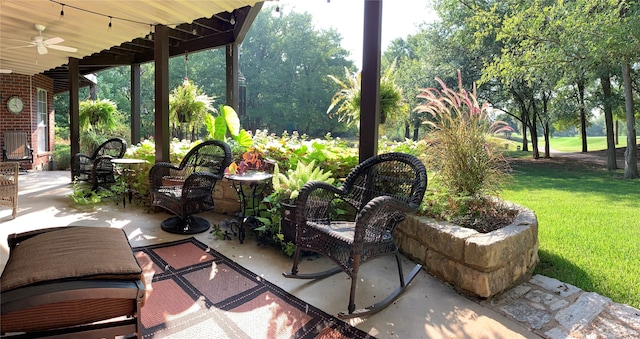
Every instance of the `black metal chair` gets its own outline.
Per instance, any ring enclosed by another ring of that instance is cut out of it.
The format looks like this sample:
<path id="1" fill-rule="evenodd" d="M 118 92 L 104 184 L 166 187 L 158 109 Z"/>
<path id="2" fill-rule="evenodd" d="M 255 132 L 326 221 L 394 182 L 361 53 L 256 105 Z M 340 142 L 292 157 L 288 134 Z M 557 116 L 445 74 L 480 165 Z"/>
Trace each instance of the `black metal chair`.
<path id="1" fill-rule="evenodd" d="M 72 180 L 86 181 L 89 182 L 94 190 L 101 186 L 108 184 L 115 183 L 114 166 L 110 159 L 123 157 L 127 148 L 127 144 L 125 140 L 121 138 L 111 138 L 104 142 L 95 150 L 91 156 L 80 153 L 74 155 L 71 160 L 71 170 Z"/>
<path id="2" fill-rule="evenodd" d="M 150 192 L 153 198 L 152 205 L 161 207 L 176 215 L 163 221 L 161 225 L 162 229 L 168 232 L 182 234 L 192 234 L 204 232 L 209 229 L 210 223 L 206 220 L 192 215 L 201 212 L 214 209 L 213 193 L 214 187 L 217 181 L 223 178 L 225 168 L 229 166 L 232 160 L 231 150 L 226 143 L 216 140 L 211 140 L 200 143 L 189 151 L 178 166 L 165 162 L 160 162 L 153 165 L 149 173 Z"/>
<path id="3" fill-rule="evenodd" d="M 33 151 L 28 142 L 27 133 L 22 131 L 4 131 L 4 143 L 2 147 L 3 161 L 10 161 L 19 162 L 19 171 L 26 171 L 26 169 L 22 167 L 22 162 L 33 163 Z"/>
<path id="4" fill-rule="evenodd" d="M 297 222 L 296 247 L 292 271 L 283 273 L 287 278 L 312 279 L 321 279 L 343 270 L 351 279 L 351 287 L 347 313 L 341 312 L 338 316 L 343 319 L 368 315 L 379 311 L 397 299 L 420 270 L 422 266 L 417 264 L 405 281 L 398 250 L 393 239 L 393 230 L 405 217 L 406 213 L 416 211 L 422 200 L 427 186 L 427 172 L 421 161 L 414 156 L 402 153 L 388 153 L 372 157 L 364 161 L 352 170 L 340 188 L 318 181 L 309 182 L 302 188 L 296 201 L 296 218 Z M 367 308 L 355 310 L 355 296 L 358 271 L 361 264 L 384 255 L 395 255 L 401 285 L 385 299 Z M 334 261 L 338 266 L 326 271 L 310 274 L 298 274 L 301 251 L 312 251 L 323 255 Z M 337 201 L 343 201 L 355 209 L 353 220 L 342 221 L 333 219 L 336 214 L 331 211 Z"/>

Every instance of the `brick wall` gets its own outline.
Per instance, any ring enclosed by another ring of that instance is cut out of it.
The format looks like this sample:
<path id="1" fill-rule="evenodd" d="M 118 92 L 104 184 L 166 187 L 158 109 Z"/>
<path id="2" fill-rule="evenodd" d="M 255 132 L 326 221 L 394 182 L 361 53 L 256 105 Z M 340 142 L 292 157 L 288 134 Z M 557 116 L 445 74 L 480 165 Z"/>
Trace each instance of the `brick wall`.
<path id="1" fill-rule="evenodd" d="M 28 141 L 34 153 L 34 164 L 23 164 L 23 167 L 30 169 L 37 169 L 44 170 L 48 169 L 48 164 L 54 145 L 54 117 L 53 86 L 53 80 L 43 75 L 39 74 L 32 76 L 10 73 L 12 74 L 0 74 L 0 145 L 4 146 L 4 131 L 13 130 L 18 130 L 27 132 L 28 136 Z M 38 152 L 37 119 L 37 88 L 43 89 L 47 91 L 48 125 L 48 152 Z M 21 97 L 25 105 L 24 109 L 21 113 L 16 115 L 9 112 L 6 105 L 7 100 L 13 96 L 17 96 Z"/>

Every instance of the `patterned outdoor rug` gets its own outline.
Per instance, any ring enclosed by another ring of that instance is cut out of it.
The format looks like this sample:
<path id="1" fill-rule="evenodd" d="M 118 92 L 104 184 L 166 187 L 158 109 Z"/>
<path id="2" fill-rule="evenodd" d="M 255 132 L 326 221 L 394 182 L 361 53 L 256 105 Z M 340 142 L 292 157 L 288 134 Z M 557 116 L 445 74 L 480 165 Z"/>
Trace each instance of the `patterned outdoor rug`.
<path id="1" fill-rule="evenodd" d="M 147 298 L 141 317 L 144 338 L 163 338 L 167 337 L 182 338 L 373 338 L 365 333 L 289 294 L 280 288 L 266 281 L 195 239 L 191 238 L 174 242 L 136 248 L 134 251 L 147 279 Z"/>

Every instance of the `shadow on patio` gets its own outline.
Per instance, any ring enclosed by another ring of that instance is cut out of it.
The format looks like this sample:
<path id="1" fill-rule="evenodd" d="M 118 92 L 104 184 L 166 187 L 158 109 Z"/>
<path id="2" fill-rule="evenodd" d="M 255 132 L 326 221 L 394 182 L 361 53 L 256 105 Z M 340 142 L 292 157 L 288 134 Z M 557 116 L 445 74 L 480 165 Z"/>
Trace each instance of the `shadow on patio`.
<path id="1" fill-rule="evenodd" d="M 350 324 L 378 338 L 537 338 L 527 329 L 461 295 L 422 270 L 406 292 L 396 302 L 377 314 L 364 318 L 349 319 Z M 133 247 L 143 246 L 183 239 L 189 237 L 165 232 L 160 227 L 160 223 L 170 215 L 165 212 L 148 213 L 145 208 L 127 204 L 126 208 L 114 203 L 99 204 L 93 208 L 79 209 L 70 206 L 71 199 L 66 196 L 72 192 L 69 172 L 58 171 L 48 172 L 33 171 L 19 176 L 19 201 L 17 219 L 12 219 L 10 209 L 0 209 L 1 269 L 5 266 L 8 258 L 7 235 L 14 233 L 49 227 L 73 225 L 120 228 L 125 230 Z M 236 237 L 229 240 L 218 240 L 208 231 L 193 237 L 259 276 L 271 282 L 306 302 L 332 315 L 344 310 L 348 301 L 349 283 L 346 274 L 340 273 L 319 281 L 309 281 L 283 278 L 282 272 L 291 270 L 292 260 L 271 247 L 259 246 L 251 234 L 241 245 Z M 397 276 L 393 257 L 386 257 L 364 265 L 359 274 L 360 284 L 356 298 L 357 306 L 366 306 L 375 302 L 376 293 L 384 297 L 397 286 Z M 198 215 L 217 225 L 230 216 L 206 212 Z M 308 265 L 332 265 L 328 260 L 314 258 L 301 263 L 302 268 Z M 407 272 L 414 265 L 406 259 L 405 264 Z"/>

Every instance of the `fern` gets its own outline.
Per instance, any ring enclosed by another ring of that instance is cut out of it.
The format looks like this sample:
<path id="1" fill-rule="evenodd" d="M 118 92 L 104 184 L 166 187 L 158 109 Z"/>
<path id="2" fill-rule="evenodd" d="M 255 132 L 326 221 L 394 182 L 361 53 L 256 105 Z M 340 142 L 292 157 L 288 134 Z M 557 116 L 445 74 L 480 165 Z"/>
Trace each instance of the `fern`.
<path id="1" fill-rule="evenodd" d="M 286 174 L 280 172 L 277 165 L 274 171 L 274 175 L 272 179 L 272 184 L 274 189 L 274 193 L 280 195 L 283 199 L 292 201 L 296 199 L 301 188 L 308 182 L 316 180 L 333 184 L 334 180 L 330 171 L 325 172 L 320 167 L 316 167 L 316 161 L 313 160 L 307 164 L 306 164 L 301 161 L 298 161 L 296 168 L 287 170 Z"/>

